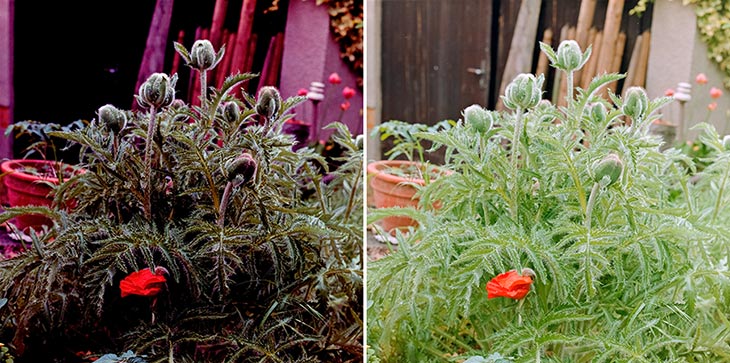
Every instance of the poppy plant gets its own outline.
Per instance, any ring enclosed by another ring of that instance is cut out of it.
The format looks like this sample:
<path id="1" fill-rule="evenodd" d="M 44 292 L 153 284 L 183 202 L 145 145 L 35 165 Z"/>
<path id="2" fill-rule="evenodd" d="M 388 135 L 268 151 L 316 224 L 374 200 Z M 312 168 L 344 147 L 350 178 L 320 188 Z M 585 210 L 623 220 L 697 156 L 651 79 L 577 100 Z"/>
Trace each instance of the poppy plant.
<path id="1" fill-rule="evenodd" d="M 164 267 L 157 266 L 154 272 L 147 268 L 132 273 L 125 277 L 120 283 L 121 297 L 125 297 L 129 295 L 150 296 L 154 296 L 159 293 L 166 282 L 165 274 L 168 272 Z"/>
<path id="2" fill-rule="evenodd" d="M 511 270 L 504 273 L 500 274 L 492 279 L 487 283 L 486 289 L 488 293 L 488 299 L 499 297 L 505 297 L 515 299 L 521 299 L 525 297 L 529 291 L 533 280 L 534 272 L 530 269 L 526 268 L 522 270 L 522 276 L 515 270 Z"/>

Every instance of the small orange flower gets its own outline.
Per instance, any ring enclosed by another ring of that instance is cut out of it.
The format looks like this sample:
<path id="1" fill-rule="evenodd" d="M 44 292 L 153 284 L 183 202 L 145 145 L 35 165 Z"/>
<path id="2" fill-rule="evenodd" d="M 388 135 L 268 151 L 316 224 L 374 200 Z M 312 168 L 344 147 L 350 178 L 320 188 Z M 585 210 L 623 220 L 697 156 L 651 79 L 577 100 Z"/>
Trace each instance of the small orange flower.
<path id="1" fill-rule="evenodd" d="M 707 107 L 709 111 L 714 111 L 717 107 L 718 106 L 716 102 L 709 103 Z"/>
<path id="2" fill-rule="evenodd" d="M 529 291 L 533 280 L 534 272 L 528 268 L 523 269 L 521 276 L 516 270 L 511 270 L 495 277 L 487 283 L 486 289 L 488 293 L 488 299 L 499 297 L 505 297 L 515 299 L 521 299 L 525 297 Z"/>
<path id="3" fill-rule="evenodd" d="M 669 88 L 665 90 L 664 94 L 665 96 L 670 97 L 674 96 L 675 92 L 675 90 L 671 88 Z"/>
<path id="4" fill-rule="evenodd" d="M 699 73 L 698 75 L 697 73 L 696 80 L 695 78 L 696 83 L 702 85 L 707 83 L 708 81 L 707 76 L 703 73 Z"/>
<path id="5" fill-rule="evenodd" d="M 714 99 L 720 98 L 722 96 L 723 92 L 721 89 L 714 87 L 713 86 L 710 90 L 710 96 Z"/>

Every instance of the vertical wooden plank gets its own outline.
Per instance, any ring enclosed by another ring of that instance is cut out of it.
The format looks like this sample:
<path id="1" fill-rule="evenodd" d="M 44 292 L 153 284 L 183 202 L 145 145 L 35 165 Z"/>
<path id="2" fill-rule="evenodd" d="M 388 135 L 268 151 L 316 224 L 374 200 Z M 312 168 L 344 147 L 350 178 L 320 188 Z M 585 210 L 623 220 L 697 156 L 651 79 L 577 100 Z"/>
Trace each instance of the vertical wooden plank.
<path id="1" fill-rule="evenodd" d="M 219 49 L 222 44 L 222 41 L 226 39 L 223 33 L 223 28 L 227 12 L 228 4 L 228 0 L 216 0 L 210 31 L 210 40 L 215 50 Z"/>
<path id="2" fill-rule="evenodd" d="M 281 58 L 283 54 L 283 46 L 284 34 L 280 32 L 271 37 L 270 44 L 263 65 L 259 84 L 258 85 L 258 89 L 264 86 L 273 86 L 278 87 L 279 74 L 281 63 Z"/>
<path id="3" fill-rule="evenodd" d="M 231 72 L 245 72 L 251 70 L 243 68 L 245 67 L 249 49 L 256 4 L 256 0 L 243 0 L 241 10 L 238 27 L 236 34 L 235 48 L 231 64 Z"/>
<path id="4" fill-rule="evenodd" d="M 648 65 L 648 61 L 650 49 L 651 41 L 651 34 L 650 30 L 646 30 L 642 35 L 642 40 L 640 57 L 637 65 L 638 67 L 636 74 L 636 78 L 634 80 L 635 86 L 645 87 L 646 74 Z"/>
<path id="5" fill-rule="evenodd" d="M 517 20 L 507 60 L 498 94 L 503 94 L 506 87 L 518 74 L 532 71 L 532 53 L 535 48 L 535 44 L 541 4 L 540 0 L 523 0 Z M 505 109 L 500 97 L 500 99 L 497 104 L 497 109 Z"/>
<path id="6" fill-rule="evenodd" d="M 625 79 L 623 88 L 623 92 L 635 84 L 635 80 L 638 67 L 639 58 L 641 57 L 641 52 L 643 40 L 643 35 L 639 35 L 635 41 L 627 71 L 627 74 Z"/>
<path id="7" fill-rule="evenodd" d="M 167 47 L 168 35 L 173 8 L 174 0 L 157 0 L 156 5 L 150 26 L 145 49 L 138 74 L 137 82 L 135 88 L 135 92 L 152 73 L 163 71 L 165 54 Z M 133 108 L 137 108 L 136 100 L 133 104 Z"/>
<path id="8" fill-rule="evenodd" d="M 602 50 L 602 42 L 603 32 L 599 30 L 595 35 L 593 44 L 594 44 L 591 57 L 584 67 L 581 79 L 581 88 L 586 89 L 588 88 L 593 78 L 597 75 L 596 71 L 597 67 L 598 59 Z"/>
<path id="9" fill-rule="evenodd" d="M 601 53 L 598 58 L 595 74 L 601 74 L 610 70 L 613 62 L 613 52 L 618 36 L 620 29 L 624 6 L 624 0 L 609 0 L 604 24 L 601 48 Z M 598 92 L 605 97 L 607 96 L 607 91 L 605 87 Z"/>
<path id="10" fill-rule="evenodd" d="M 539 76 L 541 74 L 545 77 L 546 81 L 548 77 L 549 61 L 546 54 L 544 52 L 540 52 L 536 68 L 535 74 Z M 552 43 L 553 33 L 552 29 L 549 28 L 544 31 L 543 36 L 542 42 L 546 44 L 551 45 Z M 543 88 L 546 88 L 547 81 L 543 84 Z"/>
<path id="11" fill-rule="evenodd" d="M 595 13 L 597 0 L 582 0 L 581 3 L 576 28 L 576 39 L 582 51 L 584 51 L 588 48 L 591 37 L 590 31 L 593 27 L 593 21 Z M 582 69 L 575 72 L 574 75 L 575 84 L 580 85 L 581 83 Z"/>
<path id="12" fill-rule="evenodd" d="M 178 51 L 174 52 L 172 64 L 171 66 L 170 75 L 172 75 L 178 72 L 181 58 L 179 54 L 179 53 L 176 52 Z M 184 45 L 184 40 L 185 32 L 182 28 L 178 33 L 177 42 Z"/>
<path id="13" fill-rule="evenodd" d="M 611 66 L 610 73 L 618 73 L 620 70 L 624 52 L 627 35 L 623 32 L 621 32 L 618 37 L 614 51 L 614 58 Z M 606 89 L 609 90 L 615 94 L 620 94 L 619 90 L 617 89 L 618 81 L 610 82 L 606 87 Z"/>
<path id="14" fill-rule="evenodd" d="M 218 70 L 216 73 L 216 83 L 217 87 L 221 87 L 224 82 L 226 77 L 230 74 L 230 70 L 232 55 L 235 50 L 235 45 L 236 33 L 231 33 L 227 35 L 226 46 L 226 53 L 225 53 Z"/>
<path id="15" fill-rule="evenodd" d="M 14 0 L 0 0 L 0 159 L 9 158 L 13 158 L 12 139 L 12 135 L 5 137 L 4 134 L 6 128 L 12 122 L 13 116 L 14 99 L 13 76 L 14 44 Z"/>

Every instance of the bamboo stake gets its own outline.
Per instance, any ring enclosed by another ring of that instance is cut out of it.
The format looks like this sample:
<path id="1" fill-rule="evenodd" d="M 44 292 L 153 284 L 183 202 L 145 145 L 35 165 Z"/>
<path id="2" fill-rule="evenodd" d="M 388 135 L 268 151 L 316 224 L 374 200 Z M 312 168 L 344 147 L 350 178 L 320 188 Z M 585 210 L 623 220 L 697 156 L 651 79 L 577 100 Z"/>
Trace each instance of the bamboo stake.
<path id="1" fill-rule="evenodd" d="M 232 57 L 232 53 L 235 49 L 235 43 L 236 33 L 231 33 L 227 35 L 226 48 L 226 54 L 221 62 L 220 67 L 217 73 L 216 80 L 217 87 L 221 87 L 224 82 L 227 75 L 230 74 L 230 70 Z"/>
<path id="2" fill-rule="evenodd" d="M 619 73 L 623 57 L 626 41 L 626 34 L 623 32 L 621 32 L 618 37 L 614 52 L 614 56 L 610 71 L 612 73 Z M 609 89 L 616 94 L 620 94 L 617 89 L 618 81 L 615 81 L 608 84 L 605 88 Z"/>
<path id="3" fill-rule="evenodd" d="M 595 36 L 593 44 L 595 45 L 592 50 L 592 54 L 587 63 L 584 67 L 584 71 L 581 80 L 581 88 L 586 89 L 588 88 L 593 78 L 597 75 L 596 70 L 598 59 L 602 50 L 602 43 L 603 33 L 602 31 L 598 31 Z"/>
<path id="4" fill-rule="evenodd" d="M 223 30 L 228 4 L 228 0 L 216 0 L 210 31 L 210 40 L 214 48 L 214 49 L 218 50 L 221 46 L 221 41 L 228 39 L 223 35 Z"/>
<path id="5" fill-rule="evenodd" d="M 623 90 L 624 94 L 627 89 L 635 84 L 634 80 L 635 80 L 638 69 L 638 64 L 641 53 L 643 39 L 643 35 L 638 35 L 635 41 L 627 71 L 627 75 L 624 82 Z"/>
<path id="6" fill-rule="evenodd" d="M 638 68 L 634 82 L 636 86 L 645 87 L 645 83 L 651 42 L 651 34 L 649 30 L 646 30 L 642 35 L 643 37 L 641 49 L 641 55 L 637 64 Z"/>
<path id="7" fill-rule="evenodd" d="M 609 0 L 606 15 L 603 31 L 602 43 L 601 48 L 602 50 L 597 62 L 596 71 L 597 75 L 610 70 L 613 60 L 613 50 L 615 46 L 620 28 L 624 5 L 624 0 Z M 605 86 L 600 92 L 605 98 L 607 94 Z"/>
<path id="8" fill-rule="evenodd" d="M 173 75 L 177 73 L 179 68 L 180 59 L 180 55 L 176 52 L 174 52 L 170 75 Z M 185 32 L 183 29 L 179 30 L 178 35 L 177 42 L 183 45 Z"/>
<path id="9" fill-rule="evenodd" d="M 536 69 L 536 75 L 543 74 L 547 80 L 549 65 L 547 56 L 544 52 L 540 52 L 538 58 Z M 544 30 L 542 42 L 551 46 L 552 44 L 553 33 L 552 29 L 549 28 Z M 544 83 L 542 87 L 546 87 Z"/>
<path id="10" fill-rule="evenodd" d="M 594 34 L 590 34 L 592 30 L 595 34 L 595 30 L 593 27 L 593 21 L 595 13 L 596 5 L 597 0 L 582 0 L 581 3 L 576 28 L 576 40 L 583 52 L 587 49 Z M 583 68 L 574 73 L 574 81 L 576 85 L 580 85 Z"/>
<path id="11" fill-rule="evenodd" d="M 145 82 L 150 75 L 156 72 L 162 72 L 164 67 L 165 52 L 167 48 L 167 42 L 174 0 L 157 0 L 149 30 L 145 49 L 138 74 L 137 82 L 135 88 L 135 92 Z M 133 102 L 132 108 L 136 110 L 137 102 Z"/>
<path id="12" fill-rule="evenodd" d="M 231 72 L 242 72 L 249 70 L 245 69 L 246 61 L 250 47 L 250 42 L 252 34 L 252 26 L 256 4 L 256 0 L 243 0 L 241 10 L 235 45 L 235 50 L 231 65 Z"/>

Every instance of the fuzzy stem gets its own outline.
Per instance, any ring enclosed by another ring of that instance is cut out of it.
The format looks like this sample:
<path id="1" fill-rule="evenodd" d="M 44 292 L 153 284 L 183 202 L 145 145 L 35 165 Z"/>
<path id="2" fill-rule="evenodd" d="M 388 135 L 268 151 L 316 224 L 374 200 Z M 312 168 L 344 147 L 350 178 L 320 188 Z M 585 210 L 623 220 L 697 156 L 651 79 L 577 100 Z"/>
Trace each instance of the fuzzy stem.
<path id="1" fill-rule="evenodd" d="M 222 229 L 224 226 L 225 215 L 227 207 L 229 203 L 230 197 L 232 193 L 233 186 L 233 182 L 228 182 L 224 190 L 219 208 L 217 224 Z"/>
<path id="2" fill-rule="evenodd" d="M 207 99 L 207 70 L 201 70 L 199 71 L 200 75 L 200 82 L 201 86 L 200 93 L 201 101 L 201 105 L 204 115 L 207 111 L 207 105 L 206 107 Z"/>
<path id="3" fill-rule="evenodd" d="M 517 196 L 517 191 L 518 185 L 517 181 L 518 175 L 518 153 L 522 124 L 521 126 L 522 118 L 522 107 L 517 107 L 515 115 L 515 121 L 514 134 L 512 142 L 511 164 L 512 170 L 511 190 L 512 194 L 511 215 L 514 220 L 517 220 L 518 205 Z"/>
<path id="4" fill-rule="evenodd" d="M 566 96 L 567 106 L 570 111 L 573 101 L 573 91 L 574 83 L 573 85 L 574 76 L 574 72 L 572 71 L 567 71 L 566 74 L 566 78 L 567 92 Z"/>
<path id="5" fill-rule="evenodd" d="M 716 201 L 713 212 L 712 220 L 712 223 L 714 223 L 717 217 L 719 211 L 725 188 L 728 177 L 730 172 L 730 168 L 726 168 L 725 171 L 718 193 Z"/>
<path id="6" fill-rule="evenodd" d="M 352 187 L 349 198 L 348 203 L 347 209 L 344 217 L 344 221 L 348 223 L 350 215 L 354 206 L 355 194 L 358 189 L 359 188 L 357 188 L 359 184 L 358 182 L 361 176 L 362 171 L 362 167 L 358 167 L 358 171 Z"/>
<path id="7" fill-rule="evenodd" d="M 600 183 L 597 182 L 593 185 L 586 209 L 586 216 L 584 222 L 584 224 L 590 235 L 592 210 L 593 210 L 597 197 L 600 190 Z"/>
<path id="8" fill-rule="evenodd" d="M 145 148 L 145 154 L 144 159 L 145 167 L 146 189 L 147 193 L 145 201 L 145 206 L 144 210 L 146 218 L 151 222 L 152 222 L 152 180 L 152 147 L 154 135 L 156 116 L 156 106 L 150 106 L 150 119 L 148 124 L 147 137 Z"/>

